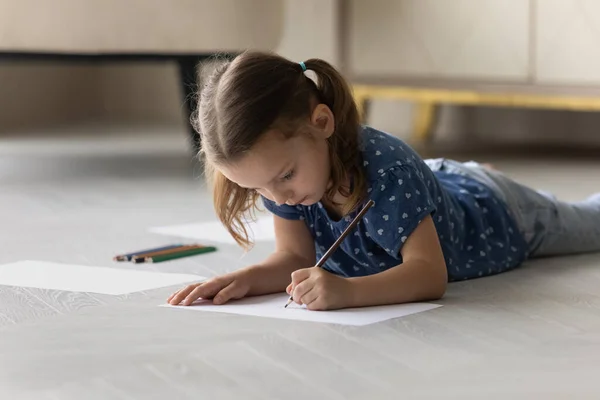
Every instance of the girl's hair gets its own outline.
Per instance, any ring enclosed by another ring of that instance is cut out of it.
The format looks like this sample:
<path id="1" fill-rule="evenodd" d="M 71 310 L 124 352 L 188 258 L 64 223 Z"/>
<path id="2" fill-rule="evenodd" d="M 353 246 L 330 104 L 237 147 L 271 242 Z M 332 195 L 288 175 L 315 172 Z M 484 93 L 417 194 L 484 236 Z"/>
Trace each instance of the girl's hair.
<path id="1" fill-rule="evenodd" d="M 305 75 L 301 65 L 271 53 L 255 52 L 244 52 L 233 60 L 220 62 L 204 80 L 199 94 L 198 111 L 192 119 L 201 139 L 201 153 L 204 157 L 206 176 L 213 187 L 213 202 L 219 218 L 238 244 L 248 249 L 250 242 L 244 223 L 247 215 L 253 216 L 258 195 L 256 191 L 240 187 L 220 173 L 216 166 L 236 161 L 249 151 L 262 135 L 271 129 L 277 129 L 288 137 L 302 133 L 311 115 L 314 101 L 327 105 L 332 111 L 335 118 L 335 130 L 328 140 L 331 165 L 330 177 L 332 184 L 325 196 L 329 202 L 338 191 L 349 198 L 341 207 L 344 215 L 356 208 L 363 198 L 367 186 L 359 145 L 359 133 L 360 125 L 358 111 L 348 84 L 333 66 L 320 59 L 310 59 L 304 62 L 306 69 L 316 74 L 316 82 Z M 347 176 L 352 181 L 351 188 L 341 186 Z"/>

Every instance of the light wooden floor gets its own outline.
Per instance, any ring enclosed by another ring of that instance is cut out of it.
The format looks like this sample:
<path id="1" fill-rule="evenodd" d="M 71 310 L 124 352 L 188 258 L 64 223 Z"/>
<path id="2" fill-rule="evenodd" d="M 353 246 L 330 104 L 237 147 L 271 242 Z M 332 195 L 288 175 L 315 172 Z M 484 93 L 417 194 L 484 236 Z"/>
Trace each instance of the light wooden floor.
<path id="1" fill-rule="evenodd" d="M 347 327 L 209 313 L 193 313 L 158 307 L 175 287 L 118 297 L 0 286 L 0 399 L 324 399 L 600 399 L 600 254 L 530 262 L 518 270 L 500 276 L 451 285 L 440 309 L 366 327 Z M 218 253 L 152 266 L 113 265 L 111 258 L 117 252 L 163 244 L 167 238 L 146 233 L 146 227 L 213 219 L 209 198 L 196 176 L 184 136 L 158 130 L 140 138 L 127 133 L 102 140 L 92 135 L 82 139 L 0 140 L 0 263 L 36 259 L 75 264 L 163 270 L 167 272 L 191 272 L 208 277 L 259 260 L 272 246 L 264 243 L 243 259 L 238 249 L 222 244 Z M 578 199 L 600 189 L 600 162 L 539 161 L 535 162 L 490 160 L 524 182 L 555 191 L 565 199 Z"/>

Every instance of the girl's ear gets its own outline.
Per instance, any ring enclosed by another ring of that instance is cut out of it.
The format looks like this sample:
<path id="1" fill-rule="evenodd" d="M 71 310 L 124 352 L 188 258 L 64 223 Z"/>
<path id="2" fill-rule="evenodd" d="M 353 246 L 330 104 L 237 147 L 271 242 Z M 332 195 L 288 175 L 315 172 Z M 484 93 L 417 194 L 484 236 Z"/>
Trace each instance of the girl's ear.
<path id="1" fill-rule="evenodd" d="M 311 118 L 311 123 L 316 129 L 320 134 L 323 139 L 329 138 L 333 133 L 335 129 L 335 118 L 332 111 L 327 105 L 323 104 L 318 104 L 314 109 Z"/>

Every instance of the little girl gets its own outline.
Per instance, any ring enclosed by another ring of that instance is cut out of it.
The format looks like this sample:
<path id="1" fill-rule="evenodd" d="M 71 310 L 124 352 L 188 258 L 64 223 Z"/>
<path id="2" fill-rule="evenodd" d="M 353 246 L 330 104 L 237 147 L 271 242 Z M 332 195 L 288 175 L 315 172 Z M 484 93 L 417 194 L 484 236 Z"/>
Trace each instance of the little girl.
<path id="1" fill-rule="evenodd" d="M 199 298 L 211 298 L 216 305 L 247 296 L 287 291 L 296 303 L 305 305 L 310 311 L 439 299 L 445 293 L 447 282 L 487 276 L 511 270 L 528 258 L 600 250 L 600 194 L 578 203 L 564 203 L 547 194 L 524 187 L 498 172 L 475 163 L 460 163 L 443 159 L 423 160 L 400 139 L 360 124 L 357 109 L 348 85 L 336 70 L 323 60 L 316 59 L 295 63 L 273 54 L 246 52 L 216 68 L 201 90 L 197 123 L 208 177 L 212 181 L 215 208 L 221 221 L 239 244 L 247 247 L 250 243 L 243 222 L 246 214 L 252 212 L 259 198 L 273 215 L 277 250 L 262 263 L 183 288 L 168 299 L 168 303 L 189 305 Z M 335 241 L 370 198 L 375 203 L 322 269 L 313 266 Z M 306 75 L 306 70 L 315 74 L 315 82 Z"/>

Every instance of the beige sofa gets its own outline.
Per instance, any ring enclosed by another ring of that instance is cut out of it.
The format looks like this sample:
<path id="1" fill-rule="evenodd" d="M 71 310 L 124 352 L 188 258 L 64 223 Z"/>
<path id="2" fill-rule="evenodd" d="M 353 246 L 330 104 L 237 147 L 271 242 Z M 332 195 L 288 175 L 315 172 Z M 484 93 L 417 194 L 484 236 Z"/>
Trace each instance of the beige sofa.
<path id="1" fill-rule="evenodd" d="M 104 62 L 166 60 L 178 63 L 188 111 L 195 107 L 191 94 L 196 82 L 195 68 L 198 62 L 217 53 L 231 55 L 246 49 L 276 50 L 283 34 L 284 14 L 284 3 L 279 0 L 176 0 L 172 1 L 154 0 L 0 0 L 0 60 L 23 60 L 40 59 L 61 62 Z"/>

